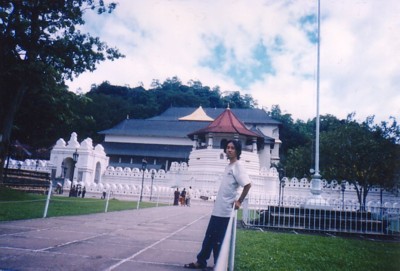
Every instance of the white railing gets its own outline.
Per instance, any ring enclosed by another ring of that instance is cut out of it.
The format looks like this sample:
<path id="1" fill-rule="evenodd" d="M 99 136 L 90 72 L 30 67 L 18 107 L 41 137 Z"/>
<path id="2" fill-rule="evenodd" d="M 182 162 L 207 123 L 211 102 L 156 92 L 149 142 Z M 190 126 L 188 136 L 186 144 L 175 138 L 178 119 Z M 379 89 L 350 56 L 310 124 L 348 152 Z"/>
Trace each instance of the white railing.
<path id="1" fill-rule="evenodd" d="M 338 203 L 327 206 L 305 206 L 298 202 L 296 204 L 273 200 L 269 201 L 265 199 L 256 203 L 251 201 L 243 205 L 243 221 L 248 227 L 288 229 L 320 232 L 366 234 L 387 235 L 400 235 L 400 209 L 398 205 L 366 206 L 366 211 L 361 211 L 359 204 Z"/>
<path id="2" fill-rule="evenodd" d="M 218 258 L 217 262 L 213 270 L 216 271 L 227 271 L 225 270 L 234 271 L 234 262 L 235 250 L 236 236 L 237 214 L 237 210 L 233 209 L 230 218 L 228 225 L 221 248 Z"/>

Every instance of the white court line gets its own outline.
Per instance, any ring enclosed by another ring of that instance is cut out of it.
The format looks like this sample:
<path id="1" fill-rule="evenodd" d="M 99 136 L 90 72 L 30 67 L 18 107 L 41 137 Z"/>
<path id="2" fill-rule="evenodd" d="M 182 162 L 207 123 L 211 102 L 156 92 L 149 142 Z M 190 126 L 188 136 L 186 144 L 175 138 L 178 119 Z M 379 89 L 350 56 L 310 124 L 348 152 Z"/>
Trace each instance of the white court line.
<path id="1" fill-rule="evenodd" d="M 49 250 L 56 248 L 62 247 L 67 245 L 72 244 L 83 241 L 85 241 L 105 235 L 103 232 L 102 234 L 100 234 L 77 240 L 75 240 L 63 243 L 57 245 L 39 249 L 20 248 L 16 247 L 0 246 L 0 249 L 8 249 L 12 250 L 12 249 L 25 251 L 32 252 L 46 252 Z M 54 253 L 58 253 L 56 252 L 51 252 Z M 1 271 L 1 268 L 0 270 Z"/>
<path id="2" fill-rule="evenodd" d="M 141 250 L 129 257 L 124 259 L 112 266 L 105 270 L 110 271 L 114 269 L 124 263 L 131 260 L 132 259 L 151 248 L 167 239 L 183 230 L 200 220 L 207 216 L 209 216 L 209 214 L 206 214 L 187 225 L 179 229 L 165 237 L 152 244 Z"/>
<path id="3" fill-rule="evenodd" d="M 33 250 L 35 252 L 41 252 L 46 251 L 51 249 L 56 248 L 62 247 L 67 245 L 72 244 L 83 241 L 86 241 L 95 238 L 105 235 L 106 235 L 105 233 L 101 233 L 101 234 L 96 235 L 81 239 L 77 240 L 70 241 L 65 243 L 57 244 L 59 245 L 52 246 L 45 248 Z"/>

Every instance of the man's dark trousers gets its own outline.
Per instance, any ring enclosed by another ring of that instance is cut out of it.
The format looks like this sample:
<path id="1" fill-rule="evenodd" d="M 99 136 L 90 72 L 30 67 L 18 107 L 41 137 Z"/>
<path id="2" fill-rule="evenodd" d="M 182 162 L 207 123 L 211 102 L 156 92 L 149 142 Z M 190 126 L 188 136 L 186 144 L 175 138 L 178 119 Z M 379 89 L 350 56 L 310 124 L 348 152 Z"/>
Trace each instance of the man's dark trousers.
<path id="1" fill-rule="evenodd" d="M 214 264 L 216 264 L 220 251 L 227 227 L 229 223 L 230 217 L 223 217 L 211 216 L 207 229 L 203 242 L 201 250 L 197 256 L 197 262 L 203 267 L 207 267 L 207 261 L 210 257 L 213 250 Z"/>

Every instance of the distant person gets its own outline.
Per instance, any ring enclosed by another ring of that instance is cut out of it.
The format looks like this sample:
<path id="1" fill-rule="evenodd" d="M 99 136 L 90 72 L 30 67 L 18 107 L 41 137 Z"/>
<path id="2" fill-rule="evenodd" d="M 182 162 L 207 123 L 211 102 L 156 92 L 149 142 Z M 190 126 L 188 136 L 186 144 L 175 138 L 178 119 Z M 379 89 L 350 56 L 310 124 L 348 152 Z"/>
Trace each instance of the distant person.
<path id="1" fill-rule="evenodd" d="M 207 267 L 207 261 L 210 257 L 212 251 L 214 258 L 214 265 L 217 262 L 221 247 L 233 208 L 238 209 L 248 193 L 251 187 L 251 181 L 244 167 L 239 161 L 241 153 L 241 145 L 239 141 L 229 140 L 224 150 L 229 161 L 229 165 L 226 166 L 218 192 L 211 216 L 203 241 L 201 250 L 197 255 L 197 261 L 184 265 L 185 268 L 194 269 L 203 269 Z M 244 187 L 241 194 L 236 201 L 238 190 L 240 186 Z"/>
<path id="2" fill-rule="evenodd" d="M 73 185 L 70 189 L 69 193 L 69 197 L 73 197 L 75 194 L 75 185 Z"/>
<path id="3" fill-rule="evenodd" d="M 192 194 L 192 187 L 190 186 L 186 193 L 186 206 L 190 207 Z"/>
<path id="4" fill-rule="evenodd" d="M 103 190 L 101 199 L 105 199 L 106 197 L 106 191 L 104 188 Z"/>
<path id="5" fill-rule="evenodd" d="M 177 205 L 175 206 L 179 205 L 179 201 L 180 193 L 178 187 L 174 192 L 174 205 Z"/>
<path id="6" fill-rule="evenodd" d="M 57 183 L 56 192 L 57 194 L 61 194 L 62 192 L 62 187 L 60 183 Z"/>
<path id="7" fill-rule="evenodd" d="M 82 198 L 84 198 L 86 193 L 86 187 L 83 187 L 82 194 Z"/>
<path id="8" fill-rule="evenodd" d="M 185 206 L 186 200 L 186 191 L 184 187 L 180 195 L 180 200 L 181 206 Z"/>

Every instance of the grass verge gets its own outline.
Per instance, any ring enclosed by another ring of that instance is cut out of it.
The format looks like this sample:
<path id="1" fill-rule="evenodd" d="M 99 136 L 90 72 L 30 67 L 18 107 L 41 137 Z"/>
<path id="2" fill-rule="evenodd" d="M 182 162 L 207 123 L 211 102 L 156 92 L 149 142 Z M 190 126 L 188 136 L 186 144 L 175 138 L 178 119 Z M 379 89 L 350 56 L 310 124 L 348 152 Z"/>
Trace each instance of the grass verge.
<path id="1" fill-rule="evenodd" d="M 34 194 L 25 193 L 2 187 L 0 187 L 0 221 L 6 221 L 26 219 L 41 218 L 43 217 L 47 196 Z M 47 217 L 65 216 L 72 215 L 79 215 L 105 212 L 106 200 L 87 198 L 66 197 L 58 196 L 52 196 L 48 208 Z M 122 201 L 115 199 L 110 199 L 109 201 L 107 210 L 108 212 L 124 210 L 136 209 L 137 205 L 137 201 Z M 149 202 L 140 202 L 140 208 L 144 208 L 155 207 L 157 203 Z"/>
<path id="2" fill-rule="evenodd" d="M 400 270 L 400 243 L 388 241 L 377 241 L 361 239 L 347 238 L 305 234 L 299 234 L 276 232 L 263 232 L 248 230 L 237 230 L 237 239 L 235 263 L 235 271 L 266 270 L 322 270 L 326 271 L 331 270 L 339 270 L 366 271 L 370 270 L 389 271 L 396 271 Z"/>

